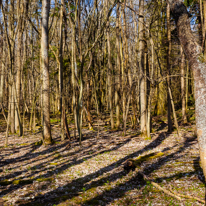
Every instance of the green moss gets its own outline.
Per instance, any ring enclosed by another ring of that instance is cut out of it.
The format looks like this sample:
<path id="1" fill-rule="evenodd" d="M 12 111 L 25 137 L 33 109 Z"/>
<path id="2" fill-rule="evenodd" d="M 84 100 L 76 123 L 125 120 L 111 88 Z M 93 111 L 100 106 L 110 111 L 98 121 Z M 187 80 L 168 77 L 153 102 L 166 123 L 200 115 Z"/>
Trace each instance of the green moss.
<path id="1" fill-rule="evenodd" d="M 41 182 L 46 181 L 50 181 L 50 182 L 54 180 L 54 178 L 39 178 L 37 179 L 36 180 L 36 181 Z"/>
<path id="2" fill-rule="evenodd" d="M 164 153 L 162 152 L 158 152 L 160 153 L 153 153 L 143 156 L 139 156 L 138 158 L 134 159 L 136 165 L 143 163 L 142 162 L 150 160 L 155 159 L 164 155 Z"/>
<path id="3" fill-rule="evenodd" d="M 35 146 L 39 146 L 43 144 L 42 140 L 41 140 L 37 142 L 35 142 Z"/>
<path id="4" fill-rule="evenodd" d="M 61 142 L 55 141 L 54 144 L 61 144 Z"/>
<path id="5" fill-rule="evenodd" d="M 144 139 L 147 140 L 151 140 L 151 136 L 145 136 Z"/>
<path id="6" fill-rule="evenodd" d="M 202 63 L 206 63 L 206 61 L 203 55 L 203 53 L 200 53 L 199 57 L 198 55 L 198 60 Z"/>
<path id="7" fill-rule="evenodd" d="M 53 156 L 56 158 L 62 158 L 62 155 L 58 153 Z"/>
<path id="8" fill-rule="evenodd" d="M 193 116 L 188 120 L 193 121 L 195 120 L 195 116 Z"/>
<path id="9" fill-rule="evenodd" d="M 148 158 L 150 159 L 155 159 L 155 158 L 163 156 L 165 154 L 162 152 L 160 152 L 155 155 Z"/>
<path id="10" fill-rule="evenodd" d="M 21 143 L 23 144 L 19 144 L 19 146 L 26 146 L 31 144 L 29 143 Z"/>
<path id="11" fill-rule="evenodd" d="M 50 119 L 50 123 L 56 123 L 62 121 L 59 119 Z"/>
<path id="12" fill-rule="evenodd" d="M 55 166 L 59 164 L 57 163 L 48 163 L 51 165 L 55 165 Z"/>
<path id="13" fill-rule="evenodd" d="M 11 183 L 15 185 L 16 185 L 20 184 L 20 180 L 15 180 Z"/>
<path id="14" fill-rule="evenodd" d="M 23 185 L 24 184 L 29 184 L 33 183 L 33 182 L 32 178 L 31 180 L 19 180 L 19 184 Z M 14 182 L 16 180 L 12 181 Z M 14 184 L 15 183 L 13 183 L 13 184 Z"/>
<path id="15" fill-rule="evenodd" d="M 6 178 L 4 181 L 0 181 L 0 185 L 5 186 L 12 184 L 15 185 L 19 185 L 20 184 L 21 185 L 33 183 L 33 180 L 25 180 L 17 179 L 13 181 L 8 181 Z"/>

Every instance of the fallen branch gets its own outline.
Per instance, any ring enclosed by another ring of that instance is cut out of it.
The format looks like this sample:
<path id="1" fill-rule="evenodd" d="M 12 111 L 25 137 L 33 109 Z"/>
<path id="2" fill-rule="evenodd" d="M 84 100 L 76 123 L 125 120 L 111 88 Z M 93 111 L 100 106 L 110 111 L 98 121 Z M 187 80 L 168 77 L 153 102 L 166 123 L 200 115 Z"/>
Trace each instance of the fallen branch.
<path id="1" fill-rule="evenodd" d="M 188 195 L 186 195 L 180 194 L 172 190 L 171 186 L 170 185 L 170 190 L 165 189 L 163 188 L 158 184 L 149 179 L 146 175 L 139 171 L 140 174 L 142 175 L 145 180 L 145 181 L 149 181 L 152 185 L 165 193 L 179 200 L 180 201 L 182 201 L 181 197 L 185 198 L 192 199 L 196 200 L 204 204 L 205 204 L 205 200 L 200 199 L 200 198 Z"/>
<path id="2" fill-rule="evenodd" d="M 169 191 L 170 190 L 165 189 L 158 184 L 149 179 L 146 175 L 141 172 L 139 172 L 143 177 L 146 181 L 148 181 L 155 187 L 162 191 L 168 195 L 169 195 L 179 200 L 179 201 L 183 201 L 182 200 L 179 195 L 176 195 Z"/>
<path id="3" fill-rule="evenodd" d="M 174 193 L 175 194 L 180 195 L 178 196 L 190 199 L 194 199 L 200 202 L 205 204 L 205 200 L 200 199 L 200 198 L 188 195 L 178 194 L 176 192 L 172 191 L 171 185 L 170 187 L 170 191 Z"/>
<path id="4" fill-rule="evenodd" d="M 174 194 L 168 190 L 167 190 L 163 188 L 158 184 L 152 181 L 151 180 L 151 184 L 160 190 L 169 195 L 181 201 L 183 200 L 181 199 L 179 193 L 178 195 L 174 193 Z"/>

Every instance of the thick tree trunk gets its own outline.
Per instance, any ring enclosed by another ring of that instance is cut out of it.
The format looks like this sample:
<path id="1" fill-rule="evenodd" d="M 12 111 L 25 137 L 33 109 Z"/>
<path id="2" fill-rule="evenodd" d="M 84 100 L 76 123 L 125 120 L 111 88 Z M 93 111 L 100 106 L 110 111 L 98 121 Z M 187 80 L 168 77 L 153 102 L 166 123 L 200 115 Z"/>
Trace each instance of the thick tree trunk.
<path id="1" fill-rule="evenodd" d="M 50 6 L 50 0 L 43 0 L 42 3 L 42 37 L 41 42 L 42 62 L 42 67 L 43 85 L 43 89 L 42 93 L 43 101 L 43 135 L 45 145 L 52 144 L 51 130 L 50 123 L 50 96 L 49 73 L 49 66 L 48 47 L 48 25 Z"/>
<path id="2" fill-rule="evenodd" d="M 206 67 L 206 63 L 202 53 L 202 49 L 195 40 L 195 38 L 192 33 L 190 26 L 190 22 L 188 13 L 187 9 L 183 3 L 183 0 L 167 0 L 170 5 L 172 13 L 176 23 L 178 32 L 178 36 L 184 51 L 189 62 L 189 64 L 193 71 L 194 76 L 195 94 L 196 119 L 197 135 L 199 143 L 200 155 L 201 163 L 205 178 L 206 176 L 206 72 L 205 74 Z"/>

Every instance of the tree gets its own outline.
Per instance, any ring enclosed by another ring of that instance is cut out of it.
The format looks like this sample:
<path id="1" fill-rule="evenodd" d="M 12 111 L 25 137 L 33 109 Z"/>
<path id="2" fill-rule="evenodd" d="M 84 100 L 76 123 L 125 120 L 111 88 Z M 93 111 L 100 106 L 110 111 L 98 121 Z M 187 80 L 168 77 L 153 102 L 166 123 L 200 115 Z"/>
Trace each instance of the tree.
<path id="1" fill-rule="evenodd" d="M 168 118 L 168 132 L 172 132 L 172 128 L 171 111 L 171 101 L 169 91 L 171 82 L 170 75 L 171 74 L 170 69 L 170 60 L 172 44 L 171 43 L 171 33 L 170 16 L 170 8 L 168 3 L 167 8 L 167 13 L 166 11 L 167 17 L 167 34 L 168 42 L 167 59 L 167 73 L 168 71 L 167 78 L 168 91 L 167 94 L 167 110 L 168 114 L 167 112 Z"/>
<path id="2" fill-rule="evenodd" d="M 111 129 L 114 129 L 114 125 L 113 112 L 113 106 L 112 101 L 113 103 L 112 88 L 112 81 L 111 83 L 112 77 L 112 73 L 111 56 L 111 49 L 110 42 L 109 25 L 109 18 L 107 21 L 107 32 L 106 30 L 107 40 L 108 56 L 108 88 L 109 92 L 108 90 L 108 95 L 110 111 L 110 117 L 111 125 Z M 107 9 L 107 12 L 109 12 L 109 9 L 108 0 L 106 0 L 105 5 Z"/>
<path id="3" fill-rule="evenodd" d="M 116 66 L 118 77 L 117 75 L 116 81 L 115 96 L 116 115 L 116 127 L 119 128 L 120 126 L 120 92 L 121 72 L 121 66 L 120 53 L 120 49 L 119 38 L 120 34 L 119 27 L 119 14 L 120 16 L 119 7 L 119 2 L 117 3 L 116 12 L 116 49 L 117 55 Z"/>
<path id="4" fill-rule="evenodd" d="M 195 39 L 192 33 L 190 26 L 189 14 L 186 7 L 183 2 L 183 0 L 166 0 L 170 5 L 171 12 L 175 20 L 178 32 L 178 36 L 185 54 L 189 62 L 189 64 L 193 71 L 194 76 L 195 94 L 195 103 L 196 121 L 197 135 L 199 144 L 200 154 L 201 163 L 204 175 L 206 177 L 206 122 L 206 71 L 205 73 L 206 67 L 206 62 L 202 53 L 202 49 Z"/>
<path id="5" fill-rule="evenodd" d="M 186 105 L 185 90 L 185 80 L 184 75 L 185 71 L 184 73 L 185 65 L 185 58 L 182 47 L 180 48 L 181 56 L 181 66 L 180 64 L 181 70 L 181 91 L 182 107 L 182 118 L 185 124 L 186 123 L 187 123 L 186 109 Z"/>
<path id="6" fill-rule="evenodd" d="M 140 60 L 139 60 L 140 78 L 140 117 L 141 129 L 141 133 L 144 135 L 146 135 L 146 113 L 146 78 L 145 74 L 144 55 L 145 46 L 144 35 L 144 14 L 143 16 L 144 10 L 144 0 L 140 0 L 139 3 L 139 54 Z"/>
<path id="7" fill-rule="evenodd" d="M 42 27 L 41 46 L 41 53 L 42 68 L 43 88 L 42 94 L 43 102 L 43 137 L 45 145 L 52 144 L 51 130 L 50 123 L 50 96 L 49 73 L 49 65 L 48 46 L 49 46 L 48 41 L 48 24 L 49 18 L 50 4 L 50 0 L 43 0 L 42 3 Z"/>

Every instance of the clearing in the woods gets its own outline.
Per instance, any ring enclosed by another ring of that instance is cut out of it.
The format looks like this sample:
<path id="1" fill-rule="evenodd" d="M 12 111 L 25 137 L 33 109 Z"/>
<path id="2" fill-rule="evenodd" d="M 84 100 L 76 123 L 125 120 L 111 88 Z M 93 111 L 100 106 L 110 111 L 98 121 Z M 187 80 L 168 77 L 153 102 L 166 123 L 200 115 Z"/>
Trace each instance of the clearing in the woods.
<path id="1" fill-rule="evenodd" d="M 189 110 L 191 124 L 183 125 L 179 122 L 180 125 L 181 137 L 177 136 L 175 129 L 171 134 L 167 133 L 166 117 L 157 117 L 153 118 L 153 131 L 151 139 L 140 137 L 139 128 L 131 129 L 128 125 L 126 137 L 122 136 L 122 131 L 110 131 L 109 125 L 105 125 L 103 121 L 94 124 L 94 130 L 90 131 L 85 125 L 83 128 L 83 137 L 82 146 L 79 146 L 78 139 L 72 139 L 70 148 L 67 141 L 61 143 L 60 136 L 60 122 L 52 118 L 52 136 L 55 142 L 52 146 L 44 146 L 40 144 L 41 138 L 41 131 L 31 132 L 25 131 L 24 138 L 13 135 L 9 135 L 9 146 L 4 149 L 5 123 L 2 116 L 1 125 L 1 139 L 0 144 L 1 148 L 0 159 L 1 168 L 0 175 L 0 196 L 3 200 L 5 205 L 45 205 L 75 205 L 118 205 L 122 206 L 127 205 L 204 205 L 204 192 L 205 188 L 204 179 L 199 161 L 199 153 L 197 139 L 194 133 L 194 110 Z M 124 170 L 124 164 L 127 159 L 133 159 L 137 168 L 133 171 Z M 73 136 L 73 125 L 70 121 L 70 128 L 71 136 Z"/>

